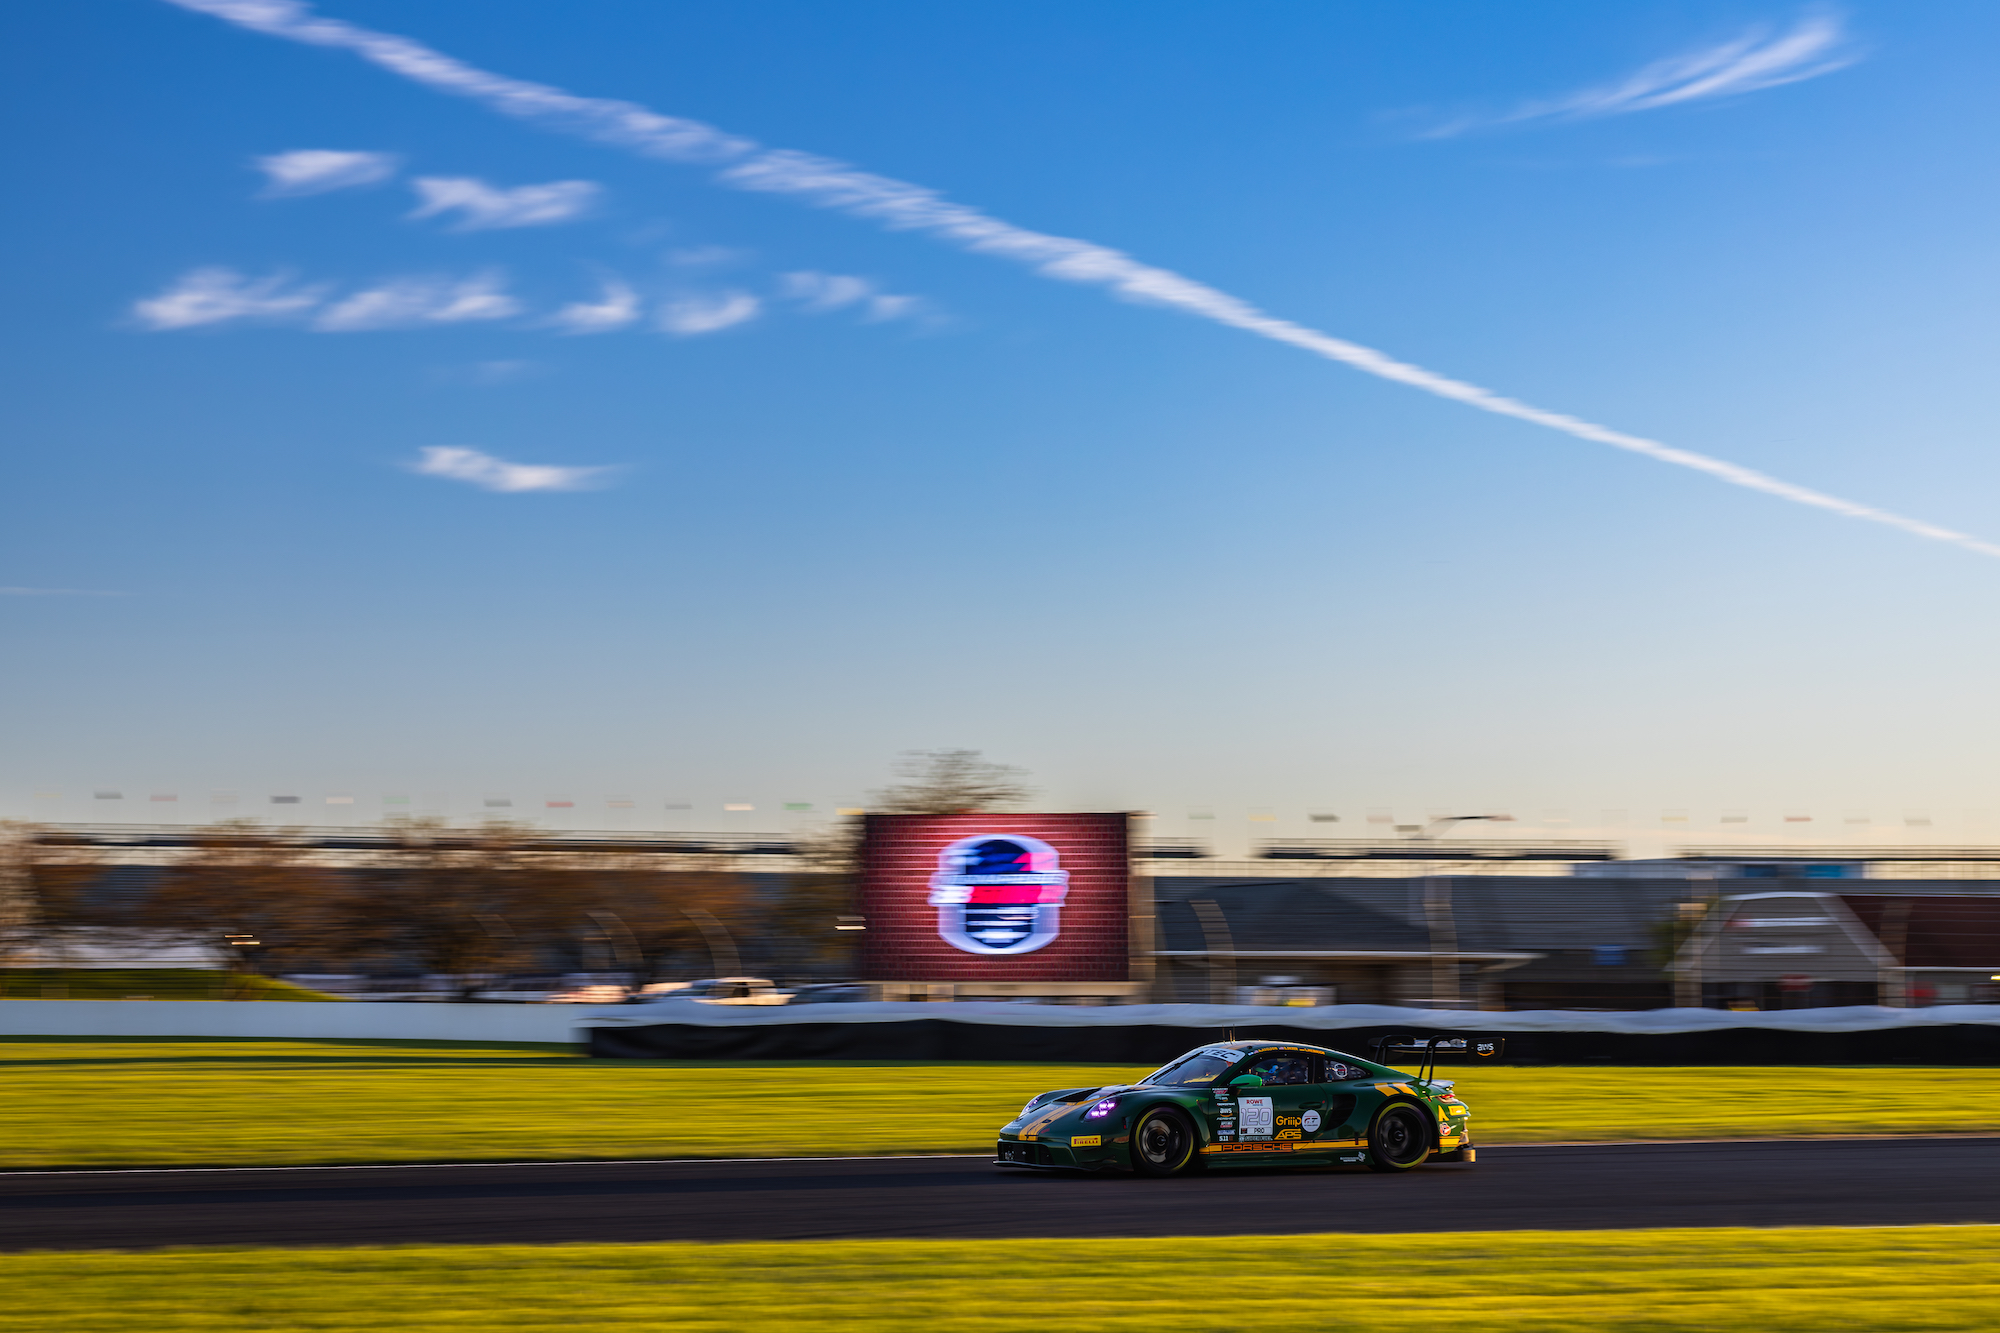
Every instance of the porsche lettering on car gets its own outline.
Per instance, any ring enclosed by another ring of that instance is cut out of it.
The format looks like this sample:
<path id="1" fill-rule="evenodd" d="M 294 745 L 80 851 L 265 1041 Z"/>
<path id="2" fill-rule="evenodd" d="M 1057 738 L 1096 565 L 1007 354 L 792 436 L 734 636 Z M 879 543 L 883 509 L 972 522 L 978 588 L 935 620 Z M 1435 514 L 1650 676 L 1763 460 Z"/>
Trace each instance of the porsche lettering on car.
<path id="1" fill-rule="evenodd" d="M 1418 1076 L 1338 1051 L 1285 1042 L 1235 1041 L 1200 1046 L 1132 1084 L 1061 1089 L 1036 1095 L 998 1135 L 996 1165 L 1071 1170 L 1126 1170 L 1145 1176 L 1171 1176 L 1215 1166 L 1325 1163 L 1360 1165 L 1395 1174 L 1435 1161 L 1474 1162 L 1469 1109 L 1454 1092 L 1451 1080 L 1431 1077 L 1428 1065 Z"/>

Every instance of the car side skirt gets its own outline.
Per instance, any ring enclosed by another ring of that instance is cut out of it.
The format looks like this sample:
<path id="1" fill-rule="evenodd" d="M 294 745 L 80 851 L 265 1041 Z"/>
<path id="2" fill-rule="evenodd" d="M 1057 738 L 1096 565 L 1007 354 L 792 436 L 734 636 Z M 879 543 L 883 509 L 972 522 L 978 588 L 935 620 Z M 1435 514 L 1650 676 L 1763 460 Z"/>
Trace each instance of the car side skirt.
<path id="1" fill-rule="evenodd" d="M 1247 1142 L 1218 1142 L 1205 1145 L 1200 1150 L 1204 1156 L 1225 1156 L 1308 1155 L 1325 1153 L 1366 1151 L 1368 1144 L 1364 1136 L 1349 1139 L 1287 1140 L 1255 1140 Z"/>

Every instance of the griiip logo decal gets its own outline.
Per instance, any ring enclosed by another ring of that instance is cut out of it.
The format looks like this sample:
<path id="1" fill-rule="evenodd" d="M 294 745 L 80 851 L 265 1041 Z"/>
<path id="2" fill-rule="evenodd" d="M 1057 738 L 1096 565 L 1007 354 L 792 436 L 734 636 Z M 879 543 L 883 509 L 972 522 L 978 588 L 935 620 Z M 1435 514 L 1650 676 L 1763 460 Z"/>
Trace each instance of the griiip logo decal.
<path id="1" fill-rule="evenodd" d="M 1069 873 L 1060 869 L 1058 851 L 1040 839 L 1018 834 L 982 834 L 954 841 L 939 854 L 939 870 L 931 877 L 928 902 L 938 908 L 938 935 L 957 949 L 981 955 L 1012 955 L 1028 953 L 1046 946 L 1060 934 L 1060 912 L 1067 893 Z"/>

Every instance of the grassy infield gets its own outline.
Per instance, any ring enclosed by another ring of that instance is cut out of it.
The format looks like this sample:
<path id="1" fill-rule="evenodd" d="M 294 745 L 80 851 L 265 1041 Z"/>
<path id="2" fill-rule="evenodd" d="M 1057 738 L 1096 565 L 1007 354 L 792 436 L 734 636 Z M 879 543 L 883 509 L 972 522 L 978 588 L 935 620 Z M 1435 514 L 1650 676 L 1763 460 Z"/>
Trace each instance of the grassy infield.
<path id="1" fill-rule="evenodd" d="M 0 1256 L 0 1331 L 460 1329 L 923 1330 L 1368 1327 L 1485 1330 L 1986 1329 L 2000 1320 L 2000 1228 L 1792 1229 L 1270 1237 L 1135 1242 L 1063 1239 L 1056 1219 L 1050 1242 L 865 1242 L 358 1248 Z M 0 1166 L 27 1166 L 743 1155 L 741 1138 L 708 1128 L 717 1096 L 759 1105 L 773 1134 L 752 1151 L 767 1154 L 977 1151 L 1031 1091 L 1129 1074 L 1067 1066 L 701 1066 L 579 1060 L 564 1049 L 321 1042 L 72 1042 L 0 1040 Z M 1501 1069 L 1459 1074 L 1483 1142 L 2000 1129 L 2000 1070 Z M 858 1131 L 831 1135 L 822 1110 L 830 1101 Z"/>
<path id="2" fill-rule="evenodd" d="M 1274 1237 L 1186 1240 L 927 1241 L 423 1247 L 0 1256 L 0 1330 L 15 1333 L 171 1333 L 178 1330 L 394 1330 L 546 1330 L 550 1333 L 738 1333 L 1047 1331 L 1312 1330 L 1316 1333 L 1663 1330 L 1880 1332 L 1992 1329 L 2000 1302 L 2000 1228 L 1823 1229 Z"/>
<path id="3" fill-rule="evenodd" d="M 991 1146 L 994 1131 L 1038 1090 L 1134 1077 L 1144 1070 L 1062 1065 L 709 1064 L 588 1060 L 563 1047 L 458 1046 L 445 1043 L 0 1040 L 0 1167 L 218 1165 L 977 1152 Z M 1502 1068 L 1457 1071 L 1481 1143 L 1824 1134 L 1950 1132 L 2000 1128 L 2000 1070 L 1765 1068 Z M 713 1114 L 718 1101 L 756 1109 L 760 1137 L 746 1140 L 742 1121 Z"/>

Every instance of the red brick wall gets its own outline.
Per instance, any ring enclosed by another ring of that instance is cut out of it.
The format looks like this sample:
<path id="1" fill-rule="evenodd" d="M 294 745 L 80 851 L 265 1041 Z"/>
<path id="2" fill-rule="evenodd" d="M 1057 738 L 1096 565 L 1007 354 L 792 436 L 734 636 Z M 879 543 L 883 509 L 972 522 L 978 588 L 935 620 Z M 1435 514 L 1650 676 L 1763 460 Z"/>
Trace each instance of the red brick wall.
<path id="1" fill-rule="evenodd" d="M 927 816 L 873 814 L 866 816 L 861 907 L 867 918 L 862 975 L 882 981 L 1122 981 L 1128 978 L 1128 816 L 1122 813 Z M 1070 878 L 1058 938 L 1035 952 L 1011 956 L 985 956 L 965 952 L 947 943 L 937 932 L 938 909 L 927 902 L 941 850 L 956 840 L 982 834 L 1002 836 L 1012 833 L 1035 837 L 1055 848 Z"/>

